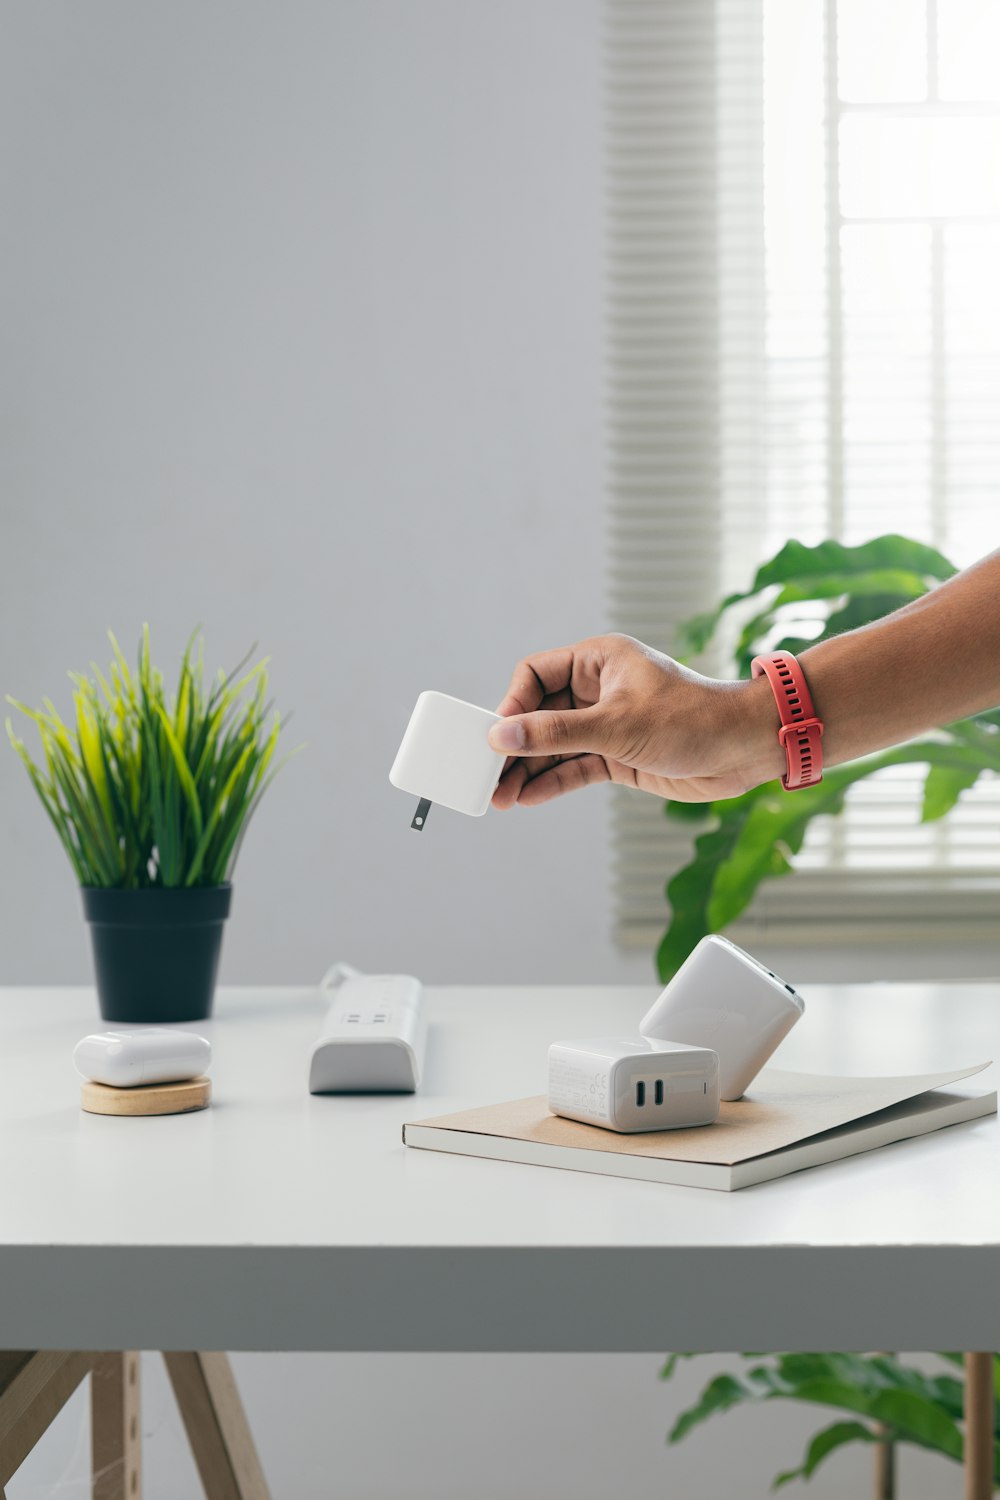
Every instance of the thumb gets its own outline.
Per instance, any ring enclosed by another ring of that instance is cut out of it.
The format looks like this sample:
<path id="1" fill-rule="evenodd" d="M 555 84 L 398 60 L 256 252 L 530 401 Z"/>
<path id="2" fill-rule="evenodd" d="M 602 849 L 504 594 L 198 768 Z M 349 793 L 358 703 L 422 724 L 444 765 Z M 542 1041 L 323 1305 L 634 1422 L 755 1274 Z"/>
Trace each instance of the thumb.
<path id="1" fill-rule="evenodd" d="M 494 750 L 513 756 L 535 756 L 586 753 L 604 753 L 607 743 L 607 717 L 598 704 L 590 708 L 565 712 L 553 711 L 540 711 L 503 718 L 492 726 L 489 732 L 489 742 Z"/>

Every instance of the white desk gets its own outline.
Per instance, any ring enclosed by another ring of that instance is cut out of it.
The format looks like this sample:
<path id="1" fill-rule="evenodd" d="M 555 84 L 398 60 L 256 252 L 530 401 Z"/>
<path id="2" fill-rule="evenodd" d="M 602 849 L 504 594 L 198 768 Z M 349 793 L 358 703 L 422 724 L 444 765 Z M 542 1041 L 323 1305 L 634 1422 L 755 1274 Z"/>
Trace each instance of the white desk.
<path id="1" fill-rule="evenodd" d="M 312 1098 L 306 1091 L 307 1057 L 324 1009 L 313 990 L 223 990 L 211 1026 L 215 1103 L 204 1113 L 172 1118 L 116 1119 L 82 1114 L 70 1054 L 76 1039 L 99 1026 L 93 994 L 83 989 L 0 990 L 0 1349 L 84 1349 L 660 1351 L 675 1349 L 1000 1348 L 1000 1131 L 995 1117 L 730 1195 L 404 1149 L 403 1121 L 544 1090 L 546 1046 L 552 1039 L 632 1029 L 656 989 L 650 988 L 438 988 L 426 992 L 431 1030 L 424 1092 L 415 1098 Z M 782 1064 L 824 1071 L 904 1072 L 976 1062 L 1000 1051 L 1000 986 L 934 985 L 807 987 L 807 1018 L 781 1051 Z"/>

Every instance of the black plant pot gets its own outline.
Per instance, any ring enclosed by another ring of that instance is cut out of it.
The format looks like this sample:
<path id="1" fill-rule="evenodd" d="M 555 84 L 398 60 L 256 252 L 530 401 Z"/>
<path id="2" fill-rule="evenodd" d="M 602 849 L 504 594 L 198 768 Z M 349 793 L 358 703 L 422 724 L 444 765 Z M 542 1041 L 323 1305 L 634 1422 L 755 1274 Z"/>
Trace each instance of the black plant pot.
<path id="1" fill-rule="evenodd" d="M 210 1017 L 225 920 L 229 912 L 232 888 L 229 883 L 213 887 L 127 890 L 82 887 L 84 914 L 90 925 L 101 1018 L 140 1025 L 202 1020 Z"/>

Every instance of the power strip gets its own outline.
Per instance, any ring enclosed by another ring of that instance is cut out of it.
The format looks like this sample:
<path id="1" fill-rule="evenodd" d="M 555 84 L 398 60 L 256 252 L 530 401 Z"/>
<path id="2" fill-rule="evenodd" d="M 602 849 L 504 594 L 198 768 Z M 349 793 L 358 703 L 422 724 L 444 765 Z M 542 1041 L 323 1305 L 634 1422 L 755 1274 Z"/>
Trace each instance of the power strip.
<path id="1" fill-rule="evenodd" d="M 419 1088 L 426 1045 L 426 1026 L 422 1012 L 422 984 L 409 975 L 363 975 L 341 963 L 329 971 L 319 988 L 333 999 L 311 1057 L 309 1091 L 314 1094 L 413 1093 Z"/>

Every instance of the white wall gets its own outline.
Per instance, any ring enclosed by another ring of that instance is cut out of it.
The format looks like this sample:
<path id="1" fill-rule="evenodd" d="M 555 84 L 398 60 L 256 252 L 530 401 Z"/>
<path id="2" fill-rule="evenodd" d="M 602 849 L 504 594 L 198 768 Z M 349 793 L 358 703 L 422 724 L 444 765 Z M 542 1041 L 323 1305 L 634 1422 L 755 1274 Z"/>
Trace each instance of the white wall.
<path id="1" fill-rule="evenodd" d="M 311 981 L 337 953 L 363 965 L 413 969 L 429 980 L 610 978 L 624 971 L 609 945 L 605 801 L 472 821 L 439 810 L 422 836 L 410 832 L 411 801 L 388 786 L 387 771 L 416 693 L 429 685 L 493 706 L 519 655 L 602 629 L 600 94 L 598 0 L 340 0 L 336 3 L 178 0 L 170 5 L 46 3 L 5 8 L 0 80 L 3 301 L 0 370 L 0 690 L 68 703 L 67 668 L 106 659 L 108 625 L 130 650 L 149 619 L 157 656 L 171 671 L 187 632 L 203 623 L 210 664 L 232 664 L 254 640 L 273 656 L 273 688 L 305 750 L 276 783 L 244 848 L 223 964 L 227 981 Z M 69 868 L 12 752 L 0 745 L 0 982 L 88 979 L 87 944 Z"/>
<path id="2" fill-rule="evenodd" d="M 66 669 L 107 660 L 107 626 L 133 651 L 143 620 L 151 621 L 157 657 L 170 671 L 191 628 L 204 625 L 209 663 L 232 665 L 254 640 L 272 656 L 277 701 L 294 714 L 287 741 L 308 745 L 269 793 L 242 854 L 222 968 L 228 982 L 311 982 L 337 954 L 367 966 L 412 969 L 430 981 L 649 979 L 650 954 L 617 952 L 611 942 L 606 787 L 541 809 L 472 821 L 438 809 L 423 836 L 410 832 L 411 801 L 387 785 L 387 770 L 417 691 L 431 685 L 491 706 L 520 654 L 604 628 L 601 364 L 604 307 L 599 0 L 210 0 L 137 7 L 124 0 L 46 0 L 4 8 L 0 99 L 0 692 L 70 704 Z M 0 983 L 89 980 L 89 954 L 72 873 L 13 753 L 0 741 Z M 756 945 L 800 979 L 863 976 L 994 973 L 998 948 L 896 949 L 783 955 L 765 930 Z"/>

